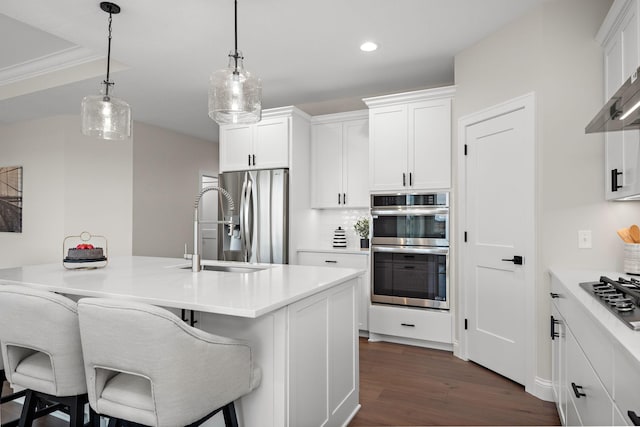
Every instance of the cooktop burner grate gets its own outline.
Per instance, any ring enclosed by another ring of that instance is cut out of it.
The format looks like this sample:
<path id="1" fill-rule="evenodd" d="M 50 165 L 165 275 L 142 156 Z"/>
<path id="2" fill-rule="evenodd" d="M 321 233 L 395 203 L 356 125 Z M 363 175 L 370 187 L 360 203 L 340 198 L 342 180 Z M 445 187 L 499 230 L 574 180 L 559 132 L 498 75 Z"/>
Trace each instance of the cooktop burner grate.
<path id="1" fill-rule="evenodd" d="M 602 275 L 599 282 L 593 282 L 579 283 L 582 288 L 595 298 L 611 312 L 633 330 L 640 330 L 640 281 L 636 279 L 630 279 L 620 278 L 616 281 Z"/>

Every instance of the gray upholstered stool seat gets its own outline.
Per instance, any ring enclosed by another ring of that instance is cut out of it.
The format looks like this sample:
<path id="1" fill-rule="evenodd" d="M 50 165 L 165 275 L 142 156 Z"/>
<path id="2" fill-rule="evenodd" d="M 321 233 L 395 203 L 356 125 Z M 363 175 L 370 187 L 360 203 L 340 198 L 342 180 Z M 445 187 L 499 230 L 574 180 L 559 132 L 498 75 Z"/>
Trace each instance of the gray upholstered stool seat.
<path id="1" fill-rule="evenodd" d="M 34 419 L 60 409 L 69 410 L 70 426 L 84 426 L 84 408 L 88 400 L 77 313 L 77 303 L 65 297 L 54 293 L 29 288 L 24 286 L 0 285 L 0 342 L 6 377 L 11 384 L 27 389 L 19 426 L 30 426 Z M 97 423 L 97 418 L 91 410 L 91 422 Z"/>
<path id="2" fill-rule="evenodd" d="M 187 325 L 177 316 L 163 308 L 115 299 L 83 298 L 78 303 L 80 329 L 90 404 L 97 413 L 116 419 L 148 426 L 176 426 L 197 425 L 219 411 L 223 412 L 227 426 L 238 425 L 233 402 L 258 386 L 261 378 L 260 370 L 253 365 L 252 348 L 244 342 L 207 333 Z"/>

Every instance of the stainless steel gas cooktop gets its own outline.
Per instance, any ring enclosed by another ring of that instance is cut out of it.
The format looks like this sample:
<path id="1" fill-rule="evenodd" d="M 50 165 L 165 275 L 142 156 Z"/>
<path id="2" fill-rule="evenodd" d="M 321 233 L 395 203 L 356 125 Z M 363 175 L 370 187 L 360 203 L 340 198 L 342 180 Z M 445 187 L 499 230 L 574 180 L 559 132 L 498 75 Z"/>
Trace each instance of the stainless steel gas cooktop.
<path id="1" fill-rule="evenodd" d="M 633 330 L 640 330 L 640 281 L 633 279 L 628 279 L 620 278 L 616 281 L 602 275 L 599 282 L 592 282 L 580 283 L 580 286 L 597 299 L 611 312 Z"/>

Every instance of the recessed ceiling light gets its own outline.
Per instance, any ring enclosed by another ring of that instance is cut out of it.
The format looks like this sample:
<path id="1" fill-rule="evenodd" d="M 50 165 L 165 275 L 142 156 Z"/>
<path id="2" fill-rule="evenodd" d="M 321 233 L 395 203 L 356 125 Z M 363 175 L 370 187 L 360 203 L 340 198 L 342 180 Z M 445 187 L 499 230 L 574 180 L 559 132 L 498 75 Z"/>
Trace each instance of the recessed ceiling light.
<path id="1" fill-rule="evenodd" d="M 369 41 L 368 42 L 364 42 L 360 47 L 360 51 L 361 50 L 365 52 L 371 52 L 377 50 L 378 46 L 376 43 Z"/>

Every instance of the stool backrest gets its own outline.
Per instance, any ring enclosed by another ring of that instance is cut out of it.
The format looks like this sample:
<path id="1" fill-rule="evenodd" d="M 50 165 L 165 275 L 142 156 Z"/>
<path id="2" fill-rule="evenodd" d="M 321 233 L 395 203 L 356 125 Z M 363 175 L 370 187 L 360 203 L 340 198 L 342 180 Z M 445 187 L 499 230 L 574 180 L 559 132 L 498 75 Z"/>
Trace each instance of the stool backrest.
<path id="1" fill-rule="evenodd" d="M 70 299 L 54 293 L 15 285 L 0 285 L 0 344 L 5 366 L 5 374 L 9 382 L 33 390 L 57 396 L 72 396 L 86 393 L 86 381 L 84 372 L 76 303 Z M 48 356 L 53 381 L 39 380 L 21 375 L 15 371 L 23 360 L 39 351 Z"/>
<path id="2" fill-rule="evenodd" d="M 249 392 L 259 384 L 259 370 L 253 371 L 251 346 L 244 342 L 210 334 L 187 325 L 177 316 L 163 308 L 121 300 L 97 298 L 82 298 L 78 304 L 81 333 L 90 403 L 99 413 L 103 413 L 100 400 L 102 391 L 109 388 L 110 372 L 143 377 L 149 381 L 154 407 L 154 425 L 186 425 L 209 412 L 228 403 Z"/>

